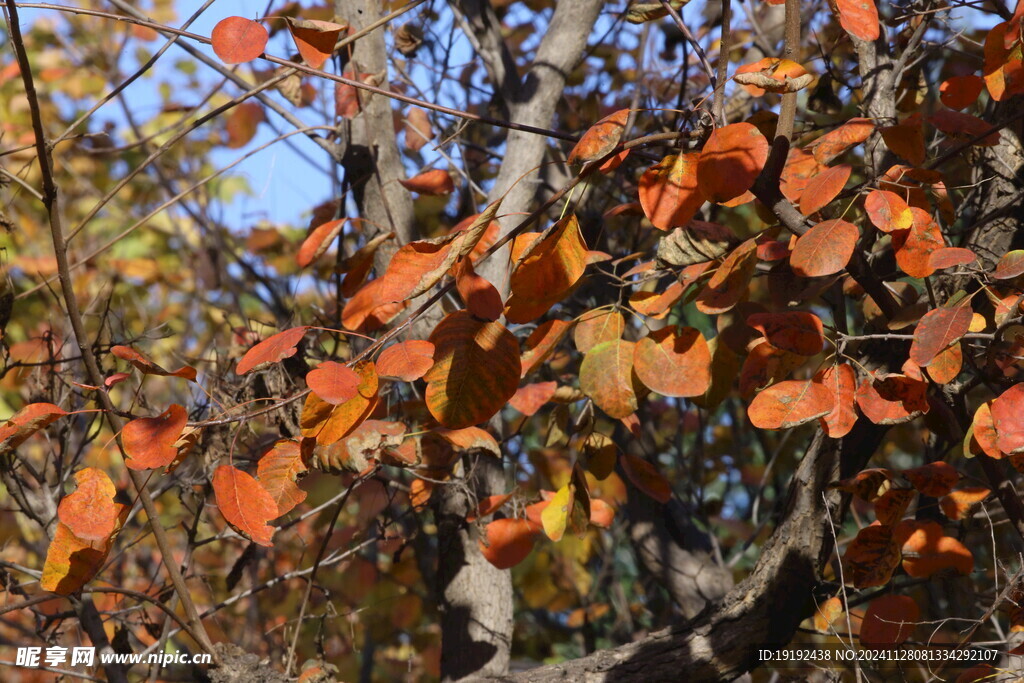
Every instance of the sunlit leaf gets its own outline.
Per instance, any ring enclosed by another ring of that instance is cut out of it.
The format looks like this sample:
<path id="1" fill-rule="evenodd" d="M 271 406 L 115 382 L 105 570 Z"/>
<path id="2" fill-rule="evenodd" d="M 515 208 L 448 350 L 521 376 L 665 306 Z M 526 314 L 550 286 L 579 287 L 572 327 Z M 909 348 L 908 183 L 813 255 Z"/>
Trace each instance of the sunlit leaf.
<path id="1" fill-rule="evenodd" d="M 260 342 L 247 351 L 236 367 L 236 374 L 243 375 L 251 371 L 261 369 L 295 355 L 298 344 L 310 328 L 306 326 L 301 326 L 279 332 Z"/>
<path id="2" fill-rule="evenodd" d="M 667 327 L 651 332 L 637 342 L 634 351 L 633 368 L 640 381 L 650 389 L 665 396 L 688 397 L 703 395 L 711 384 L 711 353 L 705 339 L 697 329 L 686 327 Z"/>
<path id="3" fill-rule="evenodd" d="M 122 430 L 122 443 L 128 459 L 125 464 L 130 468 L 136 470 L 151 469 L 169 466 L 177 457 L 178 451 L 177 443 L 187 423 L 187 413 L 183 407 L 173 403 L 168 409 L 156 417 L 138 418 L 127 423 Z"/>
<path id="4" fill-rule="evenodd" d="M 228 64 L 238 64 L 254 60 L 263 53 L 269 38 L 267 30 L 259 23 L 243 17 L 231 16 L 219 21 L 214 28 L 211 35 L 211 39 L 213 50 L 221 60 Z"/>
<path id="5" fill-rule="evenodd" d="M 273 545 L 271 539 L 275 529 L 266 523 L 278 516 L 278 504 L 267 490 L 263 488 L 257 480 L 247 473 L 229 465 L 222 465 L 215 470 L 212 480 L 212 484 L 219 510 L 231 527 L 257 544 L 269 547 Z"/>

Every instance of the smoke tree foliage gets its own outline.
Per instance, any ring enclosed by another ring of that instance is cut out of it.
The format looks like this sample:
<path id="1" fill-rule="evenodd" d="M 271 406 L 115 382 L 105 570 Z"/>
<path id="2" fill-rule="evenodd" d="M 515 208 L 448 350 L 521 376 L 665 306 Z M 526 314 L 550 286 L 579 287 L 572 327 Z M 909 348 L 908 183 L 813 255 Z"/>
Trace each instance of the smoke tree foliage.
<path id="1" fill-rule="evenodd" d="M 111 680 L 726 680 L 831 671 L 872 680 L 992 680 L 1022 668 L 1024 508 L 1018 493 L 1024 468 L 1024 231 L 1022 125 L 1024 118 L 1024 1 L 688 0 L 398 0 L 272 1 L 234 17 L 218 3 L 84 1 L 60 6 L 6 1 L 0 76 L 0 213 L 5 248 L 0 293 L 0 461 L 4 646 L 95 647 L 102 652 L 211 654 L 213 664 L 64 666 L 76 674 Z M 5 663 L 5 681 L 53 675 Z M 813 652 L 813 662 L 779 661 L 785 652 Z M 863 654 L 911 652 L 902 662 Z"/>

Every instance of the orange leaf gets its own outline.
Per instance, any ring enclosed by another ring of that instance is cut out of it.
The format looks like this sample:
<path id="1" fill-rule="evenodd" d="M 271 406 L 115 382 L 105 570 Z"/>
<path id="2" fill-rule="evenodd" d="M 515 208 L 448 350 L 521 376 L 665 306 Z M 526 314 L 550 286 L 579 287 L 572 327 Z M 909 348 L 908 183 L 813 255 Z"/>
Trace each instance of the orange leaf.
<path id="1" fill-rule="evenodd" d="M 860 383 L 857 393 L 857 404 L 863 414 L 874 424 L 896 424 L 908 421 L 929 411 L 929 406 L 926 394 L 928 383 L 910 378 L 904 375 L 892 374 L 885 376 L 868 377 Z"/>
<path id="2" fill-rule="evenodd" d="M 586 164 L 600 159 L 612 152 L 621 141 L 625 133 L 625 127 L 630 113 L 630 109 L 621 109 L 603 118 L 588 129 L 573 148 L 567 159 L 567 164 Z"/>
<path id="3" fill-rule="evenodd" d="M 844 612 L 843 603 L 839 597 L 833 596 L 817 607 L 816 613 L 813 618 L 814 629 L 822 633 L 829 633 L 835 628 Z"/>
<path id="4" fill-rule="evenodd" d="M 689 327 L 668 327 L 652 331 L 637 342 L 634 350 L 633 369 L 636 375 L 647 387 L 664 396 L 689 397 L 703 395 L 711 385 L 711 353 L 705 339 L 697 329 Z"/>
<path id="5" fill-rule="evenodd" d="M 856 420 L 855 403 L 856 381 L 856 374 L 852 367 L 847 362 L 836 365 L 831 365 L 821 371 L 815 379 L 828 389 L 832 396 L 832 410 L 821 419 L 825 430 L 829 437 L 836 439 L 841 438 L 850 432 Z"/>
<path id="6" fill-rule="evenodd" d="M 404 129 L 405 131 L 405 145 L 411 152 L 417 152 L 431 140 L 435 137 L 432 129 L 429 117 L 425 110 L 418 107 L 410 107 L 409 111 L 406 117 Z"/>
<path id="7" fill-rule="evenodd" d="M 185 366 L 174 371 L 168 371 L 153 362 L 142 353 L 128 346 L 115 345 L 110 348 L 112 355 L 127 361 L 144 374 L 179 377 L 191 381 L 195 381 L 197 374 L 195 369 L 189 366 Z"/>
<path id="8" fill-rule="evenodd" d="M 934 521 L 903 520 L 894 528 L 894 538 L 902 545 L 903 567 L 907 574 L 916 578 L 928 577 L 947 570 L 952 570 L 962 575 L 968 574 L 973 570 L 974 562 L 972 553 L 956 539 L 945 535 L 941 525 Z"/>
<path id="9" fill-rule="evenodd" d="M 668 503 L 673 494 L 671 485 L 665 477 L 649 462 L 641 458 L 627 454 L 622 454 L 619 460 L 625 473 L 631 482 L 642 492 L 658 502 L 664 504 Z"/>
<path id="10" fill-rule="evenodd" d="M 302 20 L 286 17 L 290 32 L 302 58 L 308 66 L 319 70 L 334 52 L 335 45 L 342 31 L 346 31 L 348 26 L 331 22 L 315 20 Z"/>
<path id="11" fill-rule="evenodd" d="M 377 249 L 385 242 L 395 238 L 395 232 L 379 233 L 362 246 L 350 257 L 344 260 L 345 277 L 342 283 L 341 292 L 344 297 L 350 297 L 358 291 L 365 281 L 372 267 Z"/>
<path id="12" fill-rule="evenodd" d="M 1024 50 L 1021 43 L 1018 39 L 1019 33 L 1012 31 L 1010 23 L 1005 22 L 996 25 L 989 32 L 984 43 L 984 79 L 991 98 L 996 101 L 1003 101 L 1024 92 Z"/>
<path id="13" fill-rule="evenodd" d="M 335 82 L 335 112 L 338 117 L 352 119 L 360 113 L 370 94 L 346 83 Z M 377 80 L 373 74 L 365 73 L 358 73 L 351 71 L 345 71 L 342 76 L 352 81 L 370 83 Z"/>
<path id="14" fill-rule="evenodd" d="M 305 268 L 325 253 L 331 244 L 341 232 L 347 219 L 343 218 L 324 223 L 316 227 L 304 240 L 296 256 L 296 263 L 301 268 Z"/>
<path id="15" fill-rule="evenodd" d="M 790 149 L 780 180 L 780 188 L 786 198 L 792 202 L 797 203 L 810 180 L 824 169 L 824 165 L 816 160 L 817 146 L 814 154 L 799 148 Z M 817 142 L 821 143 L 824 137 Z"/>
<path id="16" fill-rule="evenodd" d="M 645 393 L 633 370 L 635 343 L 619 339 L 601 343 L 594 347 L 585 355 L 580 367 L 579 376 L 580 390 L 594 401 L 595 405 L 612 418 L 623 418 L 635 412 L 638 406 L 638 397 Z"/>
<path id="17" fill-rule="evenodd" d="M 629 305 L 640 314 L 656 319 L 663 319 L 675 303 L 681 299 L 686 290 L 686 285 L 680 282 L 674 282 L 662 292 L 637 291 L 629 296 Z M 710 262 L 704 265 L 710 266 Z"/>
<path id="18" fill-rule="evenodd" d="M 322 400 L 329 404 L 336 405 L 346 402 L 357 395 L 361 379 L 352 369 L 341 363 L 330 361 L 324 361 L 306 375 L 307 386 Z"/>
<path id="19" fill-rule="evenodd" d="M 823 165 L 828 163 L 850 148 L 865 141 L 874 130 L 874 123 L 868 118 L 851 118 L 835 129 L 817 139 L 813 144 L 813 156 L 818 163 Z"/>
<path id="20" fill-rule="evenodd" d="M 226 146 L 230 149 L 237 149 L 243 147 L 251 141 L 257 132 L 258 124 L 266 120 L 262 105 L 257 102 L 247 101 L 236 105 L 228 116 L 225 125 L 228 137 Z"/>
<path id="21" fill-rule="evenodd" d="M 887 233 L 897 230 L 910 229 L 913 224 L 914 216 L 908 204 L 898 195 L 893 192 L 885 190 L 872 190 L 867 196 L 864 203 L 867 214 L 871 222 L 880 230 Z"/>
<path id="22" fill-rule="evenodd" d="M 622 315 L 616 310 L 600 309 L 585 312 L 578 318 L 574 331 L 574 341 L 577 348 L 580 352 L 585 354 L 593 347 L 602 342 L 616 340 L 621 338 L 625 328 L 625 321 Z"/>
<path id="23" fill-rule="evenodd" d="M 894 538 L 892 527 L 882 525 L 873 525 L 861 529 L 854 540 L 848 545 L 842 559 L 846 581 L 850 582 L 859 589 L 885 585 L 901 562 L 900 545 Z"/>
<path id="24" fill-rule="evenodd" d="M 78 591 L 88 583 L 104 565 L 115 538 L 115 533 L 103 539 L 90 541 L 78 538 L 64 522 L 58 522 L 49 546 L 40 581 L 40 588 L 61 595 L 68 595 Z M 123 524 L 128 512 L 127 506 L 116 503 L 117 525 L 116 532 Z"/>
<path id="25" fill-rule="evenodd" d="M 345 305 L 342 312 L 342 325 L 349 330 L 367 332 L 380 328 L 389 322 L 409 305 L 407 301 L 396 303 L 387 301 L 385 297 L 385 278 L 381 277 L 364 284 Z"/>
<path id="26" fill-rule="evenodd" d="M 526 416 L 532 416 L 553 397 L 558 386 L 555 381 L 530 384 L 520 387 L 509 401 L 510 405 L 516 410 Z"/>
<path id="27" fill-rule="evenodd" d="M 271 538 L 275 529 L 266 523 L 278 516 L 278 504 L 267 490 L 249 474 L 229 465 L 221 465 L 214 471 L 212 483 L 218 507 L 228 524 L 239 533 L 259 545 L 272 547 Z"/>
<path id="28" fill-rule="evenodd" d="M 973 316 L 971 308 L 963 306 L 951 308 L 940 308 L 931 310 L 922 317 L 915 329 L 909 355 L 910 359 L 920 367 L 927 367 L 937 355 L 945 349 L 958 341 L 968 332 Z"/>
<path id="29" fill-rule="evenodd" d="M 844 164 L 827 169 L 810 180 L 801 196 L 799 208 L 804 215 L 809 215 L 825 207 L 841 192 L 852 172 L 852 166 Z"/>
<path id="30" fill-rule="evenodd" d="M 859 231 L 855 225 L 843 220 L 835 219 L 821 222 L 814 226 L 798 239 L 790 257 L 790 265 L 796 274 L 806 277 L 817 277 L 835 274 L 845 268 L 852 255 L 859 237 Z"/>
<path id="31" fill-rule="evenodd" d="M 807 361 L 806 357 L 776 348 L 765 339 L 761 338 L 752 341 L 742 367 L 739 379 L 739 390 L 742 398 L 749 400 L 759 391 L 784 378 L 792 371 L 802 366 Z"/>
<path id="32" fill-rule="evenodd" d="M 717 203 L 726 202 L 739 196 L 750 189 L 763 167 L 768 155 L 769 145 L 763 134 L 752 124 L 743 122 L 728 125 L 714 130 L 701 151 L 697 166 L 697 178 L 700 191 L 708 200 Z"/>
<path id="33" fill-rule="evenodd" d="M 243 375 L 253 370 L 258 370 L 275 363 L 279 362 L 296 354 L 298 343 L 310 328 L 306 326 L 301 326 L 279 332 L 253 346 L 237 364 L 236 371 L 237 375 Z"/>
<path id="34" fill-rule="evenodd" d="M 318 445 L 329 445 L 348 435 L 370 416 L 378 402 L 379 379 L 373 361 L 361 361 L 351 368 L 360 379 L 356 394 L 346 402 L 335 405 L 325 402 L 313 392 L 307 397 L 300 420 L 303 436 L 316 438 Z"/>
<path id="35" fill-rule="evenodd" d="M 429 412 L 443 425 L 450 428 L 468 427 L 487 420 L 501 409 L 516 392 L 521 374 L 518 344 L 515 338 L 501 323 L 479 321 L 466 311 L 457 311 L 445 317 L 432 332 L 430 342 L 435 345 L 434 364 L 424 377 L 427 383 L 425 399 Z"/>
<path id="36" fill-rule="evenodd" d="M 963 365 L 963 354 L 961 344 L 957 342 L 936 355 L 927 368 L 927 375 L 938 384 L 947 384 L 955 379 L 959 374 Z"/>
<path id="37" fill-rule="evenodd" d="M 217 56 L 227 64 L 237 64 L 247 62 L 255 59 L 263 53 L 269 38 L 268 31 L 259 23 L 239 16 L 231 16 L 219 21 L 214 28 L 211 35 L 212 47 Z"/>
<path id="38" fill-rule="evenodd" d="M 914 220 L 911 229 L 892 233 L 892 240 L 896 255 L 897 264 L 906 274 L 916 278 L 925 278 L 935 271 L 930 262 L 930 257 L 933 252 L 945 246 L 940 228 L 928 213 L 916 207 L 911 207 Z"/>
<path id="39" fill-rule="evenodd" d="M 450 444 L 458 451 L 462 452 L 475 451 L 482 451 L 490 454 L 498 458 L 502 457 L 500 447 L 493 435 L 481 428 L 473 426 L 459 429 L 450 429 L 438 428 L 433 431 Z"/>
<path id="40" fill-rule="evenodd" d="M 990 489 L 983 487 L 966 487 L 949 493 L 940 500 L 940 506 L 944 514 L 952 520 L 958 521 L 969 516 L 973 510 L 991 494 Z"/>
<path id="41" fill-rule="evenodd" d="M 863 470 L 852 477 L 828 484 L 830 489 L 835 489 L 849 493 L 867 502 L 872 502 L 884 495 L 891 490 L 892 471 L 882 468 L 873 468 Z"/>
<path id="42" fill-rule="evenodd" d="M 922 125 L 921 113 L 914 113 L 896 125 L 881 128 L 880 132 L 887 146 L 895 153 L 915 166 L 919 166 L 923 164 L 926 158 L 926 151 Z"/>
<path id="43" fill-rule="evenodd" d="M 555 348 L 567 334 L 573 324 L 561 320 L 553 319 L 544 322 L 531 332 L 524 343 L 524 350 L 521 356 L 521 376 L 524 377 L 538 368 L 553 352 Z"/>
<path id="44" fill-rule="evenodd" d="M 809 380 L 787 380 L 771 386 L 757 394 L 748 407 L 748 415 L 752 424 L 760 429 L 784 429 L 798 426 L 829 414 L 833 406 L 833 399 L 829 390 L 819 383 Z"/>
<path id="45" fill-rule="evenodd" d="M 803 66 L 791 60 L 772 57 L 766 57 L 753 63 L 742 65 L 735 70 L 735 76 L 741 76 L 735 80 L 754 97 L 762 97 L 767 91 L 778 93 L 793 92 L 791 82 L 809 74 Z M 743 74 L 754 74 L 753 83 L 742 78 Z"/>
<path id="46" fill-rule="evenodd" d="M 178 454 L 177 442 L 187 424 L 187 413 L 183 407 L 173 403 L 168 409 L 156 417 L 134 419 L 125 425 L 121 435 L 124 450 L 129 459 L 125 464 L 131 469 L 139 470 L 166 467 L 174 461 Z"/>
<path id="47" fill-rule="evenodd" d="M 0 428 L 0 454 L 5 454 L 14 450 L 36 432 L 68 413 L 54 404 L 46 403 L 33 403 L 25 406 L 7 420 Z"/>
<path id="48" fill-rule="evenodd" d="M 880 29 L 878 12 L 873 0 L 837 0 L 835 5 L 838 10 L 840 24 L 848 33 L 864 41 L 874 41 L 880 36 Z"/>
<path id="49" fill-rule="evenodd" d="M 377 361 L 377 371 L 381 377 L 394 377 L 406 382 L 411 382 L 422 377 L 429 370 L 433 363 L 435 349 L 433 344 L 424 340 L 411 340 L 390 346 L 382 352 Z"/>
<path id="50" fill-rule="evenodd" d="M 991 402 L 991 413 L 994 426 L 997 436 L 997 446 L 1001 452 L 1013 455 L 1024 453 L 1024 405 L 1024 384 L 1015 384 Z"/>
<path id="51" fill-rule="evenodd" d="M 952 109 L 963 109 L 975 103 L 985 84 L 984 79 L 974 74 L 961 76 L 955 76 L 945 80 L 940 86 L 940 98 L 943 104 Z"/>
<path id="52" fill-rule="evenodd" d="M 801 311 L 787 311 L 776 313 L 755 313 L 747 317 L 747 325 L 759 331 L 776 348 L 803 356 L 813 356 L 821 352 L 824 341 L 823 324 L 819 317 L 812 313 Z"/>
<path id="53" fill-rule="evenodd" d="M 306 499 L 307 493 L 297 486 L 297 480 L 308 471 L 307 467 L 301 452 L 300 444 L 291 440 L 279 440 L 260 457 L 257 466 L 257 477 L 261 486 L 275 501 L 277 508 L 276 517 L 285 515 Z"/>
<path id="54" fill-rule="evenodd" d="M 486 526 L 484 535 L 478 541 L 480 551 L 489 562 L 499 569 L 509 569 L 523 560 L 532 551 L 536 537 L 540 530 L 539 525 L 526 519 L 499 519 L 491 522 Z"/>
<path id="55" fill-rule="evenodd" d="M 684 153 L 667 156 L 644 173 L 639 180 L 639 198 L 645 214 L 657 229 L 668 231 L 676 227 L 686 226 L 704 203 L 704 197 L 697 185 L 697 168 L 699 153 Z"/>
<path id="56" fill-rule="evenodd" d="M 57 512 L 59 520 L 78 538 L 87 541 L 106 541 L 117 530 L 120 505 L 115 503 L 116 488 L 106 473 L 100 469 L 87 467 L 75 473 L 74 477 L 77 484 L 76 490 L 61 500 Z"/>
<path id="57" fill-rule="evenodd" d="M 698 295 L 696 306 L 699 311 L 709 315 L 727 312 L 735 306 L 746 292 L 757 263 L 756 240 L 751 238 L 741 244 L 727 256 L 712 276 L 704 290 Z"/>
<path id="58" fill-rule="evenodd" d="M 477 317 L 489 321 L 496 321 L 501 316 L 504 306 L 498 290 L 486 279 L 475 272 L 471 261 L 468 257 L 458 260 L 453 268 L 456 280 L 457 291 L 465 304 L 468 311 Z"/>
<path id="59" fill-rule="evenodd" d="M 416 192 L 422 195 L 443 195 L 451 193 L 456 188 L 449 172 L 442 169 L 432 169 L 405 180 L 399 180 L 400 184 L 411 192 Z"/>
<path id="60" fill-rule="evenodd" d="M 920 492 L 924 495 L 937 498 L 948 494 L 960 479 L 960 474 L 954 467 L 942 461 L 937 461 L 920 467 L 905 470 L 901 473 Z"/>
<path id="61" fill-rule="evenodd" d="M 504 505 L 513 496 L 512 492 L 507 494 L 502 494 L 489 496 L 483 499 L 478 503 L 477 508 L 466 517 L 466 521 L 470 523 L 494 513 Z"/>
<path id="62" fill-rule="evenodd" d="M 557 222 L 528 244 L 518 256 L 510 277 L 511 296 L 508 301 L 506 314 L 510 323 L 526 323 L 540 316 L 569 292 L 582 276 L 586 268 L 587 246 L 583 239 L 576 216 L 571 213 Z"/>
<path id="63" fill-rule="evenodd" d="M 971 427 L 968 433 L 968 440 L 965 446 L 964 453 L 969 457 L 974 454 L 983 453 L 994 459 L 1000 459 L 1004 457 L 997 444 L 998 436 L 995 429 L 991 411 L 992 401 L 980 404 L 974 415 Z"/>
<path id="64" fill-rule="evenodd" d="M 878 597 L 870 602 L 864 615 L 859 635 L 860 643 L 866 648 L 890 647 L 902 644 L 910 638 L 920 616 L 920 610 L 916 602 L 908 596 L 888 594 Z"/>
<path id="65" fill-rule="evenodd" d="M 895 524 L 900 521 L 907 509 L 912 499 L 917 495 L 915 490 L 911 488 L 891 488 L 874 501 L 876 517 L 881 524 Z"/>

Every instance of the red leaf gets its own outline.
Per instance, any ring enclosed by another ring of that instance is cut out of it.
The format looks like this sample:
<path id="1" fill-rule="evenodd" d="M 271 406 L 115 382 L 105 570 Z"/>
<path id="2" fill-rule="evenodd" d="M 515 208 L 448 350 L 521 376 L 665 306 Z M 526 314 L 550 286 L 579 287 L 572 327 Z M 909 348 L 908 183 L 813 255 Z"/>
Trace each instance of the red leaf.
<path id="1" fill-rule="evenodd" d="M 921 114 L 916 112 L 897 124 L 881 128 L 880 132 L 887 146 L 896 154 L 900 156 L 915 166 L 919 166 L 923 164 L 926 158 L 926 150 L 923 132 Z"/>
<path id="2" fill-rule="evenodd" d="M 769 342 L 776 348 L 803 356 L 814 356 L 820 352 L 824 343 L 823 323 L 815 314 L 803 311 L 787 311 L 776 313 L 756 313 L 749 316 L 746 321 L 748 325 L 762 333 Z"/>
<path id="3" fill-rule="evenodd" d="M 728 125 L 714 130 L 701 151 L 697 166 L 697 178 L 700 191 L 710 202 L 723 203 L 740 196 L 750 189 L 768 157 L 769 145 L 763 134 L 752 124 L 743 122 Z"/>
<path id="4" fill-rule="evenodd" d="M 798 426 L 829 414 L 833 407 L 833 397 L 830 391 L 821 384 L 810 380 L 787 380 L 771 386 L 757 394 L 748 408 L 748 416 L 754 426 L 763 429 L 784 429 Z"/>
<path id="5" fill-rule="evenodd" d="M 332 361 L 324 361 L 306 375 L 307 386 L 321 399 L 327 403 L 337 405 L 345 402 L 357 395 L 361 379 L 352 369 L 343 364 Z"/>
<path id="6" fill-rule="evenodd" d="M 855 225 L 843 220 L 836 219 L 820 222 L 798 238 L 790 259 L 790 266 L 796 274 L 806 277 L 817 277 L 835 274 L 845 268 L 852 255 L 859 237 L 859 231 Z"/>
<path id="7" fill-rule="evenodd" d="M 860 383 L 857 393 L 857 404 L 863 414 L 875 424 L 896 424 L 908 421 L 929 411 L 929 405 L 926 394 L 927 382 L 896 374 L 884 376 L 868 377 Z"/>
<path id="8" fill-rule="evenodd" d="M 937 249 L 930 254 L 929 259 L 929 267 L 939 270 L 969 264 L 977 260 L 976 254 L 969 249 L 954 247 L 943 247 Z"/>
<path id="9" fill-rule="evenodd" d="M 228 149 L 237 149 L 242 147 L 252 140 L 256 133 L 259 124 L 265 120 L 264 110 L 259 102 L 247 101 L 236 105 L 228 116 L 225 125 L 228 136 L 227 145 Z"/>
<path id="10" fill-rule="evenodd" d="M 156 364 L 143 354 L 132 348 L 127 346 L 115 345 L 110 348 L 112 355 L 127 361 L 143 373 L 162 376 L 174 376 L 194 382 L 197 374 L 195 369 L 189 366 L 185 366 L 174 371 L 168 371 Z"/>
<path id="11" fill-rule="evenodd" d="M 451 193 L 455 188 L 451 175 L 443 169 L 432 169 L 405 180 L 399 180 L 400 184 L 411 192 L 416 192 L 422 195 L 442 195 Z"/>
<path id="12" fill-rule="evenodd" d="M 960 480 L 961 475 L 954 467 L 943 461 L 937 461 L 920 467 L 904 470 L 902 473 L 920 493 L 926 496 L 937 498 L 947 495 Z"/>
<path id="13" fill-rule="evenodd" d="M 848 545 L 842 560 L 846 578 L 858 589 L 881 586 L 887 583 L 900 563 L 900 544 L 894 539 L 892 528 L 888 526 L 873 525 L 861 529 L 854 540 Z"/>
<path id="14" fill-rule="evenodd" d="M 10 453 L 36 432 L 68 413 L 54 404 L 46 403 L 33 403 L 25 406 L 6 421 L 0 428 L 0 454 Z"/>
<path id="15" fill-rule="evenodd" d="M 810 180 L 800 198 L 800 211 L 805 215 L 809 215 L 825 207 L 841 192 L 852 172 L 852 166 L 845 164 L 827 169 Z"/>
<path id="16" fill-rule="evenodd" d="M 664 504 L 668 503 L 673 494 L 671 485 L 665 477 L 649 462 L 641 458 L 627 454 L 622 454 L 619 459 L 625 473 L 629 479 L 638 489 L 658 502 Z"/>
<path id="17" fill-rule="evenodd" d="M 125 425 L 121 433 L 124 450 L 129 459 L 125 464 L 131 469 L 140 470 L 166 467 L 174 461 L 178 454 L 176 443 L 181 436 L 187 422 L 187 414 L 184 407 L 173 403 L 168 409 L 156 417 L 134 419 Z"/>
<path id="18" fill-rule="evenodd" d="M 213 50 L 221 60 L 228 64 L 237 64 L 247 62 L 257 58 L 263 53 L 269 38 L 267 30 L 259 23 L 242 17 L 232 16 L 224 19 L 217 23 L 211 35 L 211 39 Z"/>
<path id="19" fill-rule="evenodd" d="M 380 376 L 397 378 L 403 381 L 411 382 L 422 377 L 433 365 L 435 349 L 431 342 L 423 340 L 410 340 L 389 347 L 382 352 L 377 361 L 377 370 Z"/>
<path id="20" fill-rule="evenodd" d="M 470 523 L 494 513 L 504 505 L 508 500 L 512 498 L 513 493 L 488 496 L 481 500 L 477 506 L 477 508 L 466 517 L 466 521 Z"/>
<path id="21" fill-rule="evenodd" d="M 1003 255 L 1000 259 L 992 275 L 994 279 L 1012 279 L 1024 273 L 1024 250 L 1014 250 Z"/>
<path id="22" fill-rule="evenodd" d="M 929 122 L 952 139 L 960 141 L 967 141 L 991 130 L 992 126 L 980 118 L 964 113 L 948 109 L 939 109 L 928 118 Z M 994 146 L 998 144 L 1001 134 L 997 131 L 992 131 L 991 133 L 971 144 L 978 146 Z"/>
<path id="23" fill-rule="evenodd" d="M 963 109 L 975 103 L 985 84 L 984 79 L 974 74 L 962 76 L 954 76 L 944 81 L 940 86 L 940 98 L 943 104 L 952 109 Z"/>
<path id="24" fill-rule="evenodd" d="M 656 228 L 667 231 L 686 225 L 705 202 L 704 197 L 697 185 L 696 169 L 700 155 L 696 153 L 683 153 L 666 157 L 646 171 L 639 180 L 639 198 L 645 214 Z"/>
<path id="25" fill-rule="evenodd" d="M 311 327 L 301 326 L 279 332 L 253 346 L 237 364 L 236 371 L 237 375 L 243 375 L 253 370 L 257 370 L 278 362 L 295 355 L 298 343 Z"/>
<path id="26" fill-rule="evenodd" d="M 852 367 L 846 363 L 829 366 L 820 372 L 816 378 L 832 395 L 832 410 L 821 419 L 826 432 L 830 438 L 836 439 L 841 438 L 850 432 L 856 421 L 855 403 L 856 381 L 856 374 Z"/>
<path id="27" fill-rule="evenodd" d="M 275 529 L 266 523 L 278 516 L 278 504 L 268 491 L 261 486 L 257 480 L 247 473 L 228 465 L 222 465 L 214 472 L 212 483 L 218 506 L 226 521 L 239 533 L 260 545 L 272 547 L 271 538 Z"/>
<path id="28" fill-rule="evenodd" d="M 396 303 L 386 300 L 385 282 L 386 278 L 381 277 L 371 281 L 362 286 L 345 305 L 342 312 L 342 323 L 345 328 L 355 331 L 367 332 L 380 328 L 389 322 L 409 305 L 405 301 Z"/>
<path id="29" fill-rule="evenodd" d="M 945 246 L 940 228 L 928 213 L 916 207 L 910 207 L 914 218 L 913 225 L 910 230 L 892 232 L 892 240 L 896 255 L 897 264 L 906 274 L 916 278 L 924 278 L 935 272 L 929 260 L 933 252 Z"/>
<path id="30" fill-rule="evenodd" d="M 927 367 L 939 353 L 963 337 L 969 330 L 973 314 L 970 308 L 962 306 L 951 308 L 942 308 L 931 310 L 922 317 L 915 330 L 909 356 L 914 363 L 921 367 Z"/>
<path id="31" fill-rule="evenodd" d="M 869 604 L 864 616 L 859 635 L 860 642 L 865 648 L 880 647 L 890 647 L 902 644 L 910 638 L 920 616 L 920 610 L 916 602 L 908 596 L 888 594 L 872 600 Z"/>

